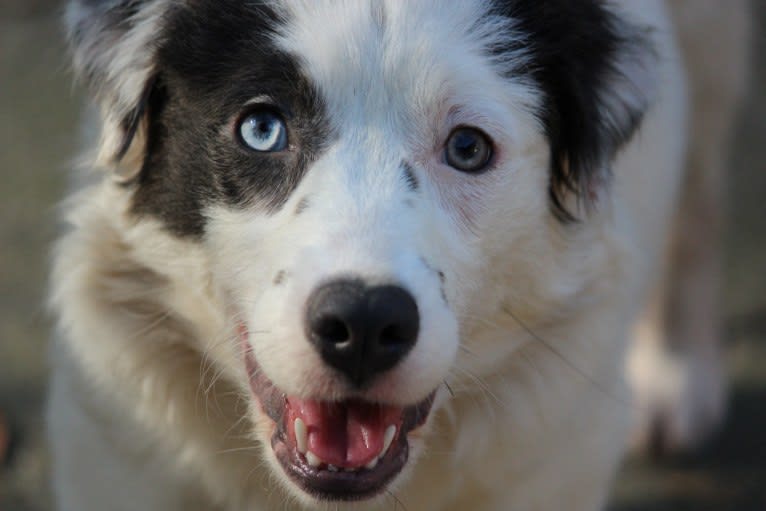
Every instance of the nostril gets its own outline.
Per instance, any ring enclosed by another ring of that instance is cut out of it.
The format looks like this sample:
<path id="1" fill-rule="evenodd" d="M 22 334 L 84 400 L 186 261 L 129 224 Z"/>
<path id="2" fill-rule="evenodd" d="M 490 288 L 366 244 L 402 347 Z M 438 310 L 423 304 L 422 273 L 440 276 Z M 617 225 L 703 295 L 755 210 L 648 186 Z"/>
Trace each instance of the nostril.
<path id="1" fill-rule="evenodd" d="M 405 353 L 416 341 L 419 329 L 419 314 L 417 305 L 410 293 L 398 286 L 389 285 L 373 288 L 368 291 L 369 306 L 371 323 L 376 325 L 377 334 L 374 343 L 392 356 L 397 353 Z"/>
<path id="2" fill-rule="evenodd" d="M 349 330 L 345 322 L 338 317 L 330 316 L 326 316 L 319 319 L 314 326 L 314 332 L 325 342 L 326 342 L 338 345 L 349 342 L 351 337 Z"/>
<path id="3" fill-rule="evenodd" d="M 395 324 L 392 324 L 385 327 L 380 334 L 379 345 L 386 347 L 396 347 L 410 342 L 403 333 L 401 327 Z"/>

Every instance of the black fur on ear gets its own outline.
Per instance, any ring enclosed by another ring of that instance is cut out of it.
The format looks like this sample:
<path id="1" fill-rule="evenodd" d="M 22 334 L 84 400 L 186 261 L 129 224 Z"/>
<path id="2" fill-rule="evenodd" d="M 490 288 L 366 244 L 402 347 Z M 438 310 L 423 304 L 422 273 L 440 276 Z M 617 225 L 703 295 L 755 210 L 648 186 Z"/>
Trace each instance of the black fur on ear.
<path id="1" fill-rule="evenodd" d="M 124 118 L 121 124 L 122 139 L 114 158 L 117 161 L 122 160 L 128 152 L 135 137 L 141 126 L 141 124 L 148 112 L 149 102 L 154 90 L 157 80 L 156 77 L 149 80 L 146 85 L 138 103 L 133 110 L 129 112 L 128 116 Z"/>
<path id="2" fill-rule="evenodd" d="M 146 141 L 150 100 L 158 84 L 155 55 L 166 14 L 170 6 L 170 0 L 71 0 L 67 7 L 66 22 L 76 73 L 95 97 L 100 107 L 103 125 L 97 163 L 110 168 L 120 181 L 130 181 L 140 172 Z"/>
<path id="3" fill-rule="evenodd" d="M 554 214 L 562 221 L 576 220 L 576 210 L 591 208 L 600 192 L 609 182 L 611 164 L 618 151 L 632 137 L 656 93 L 655 72 L 656 57 L 649 30 L 633 26 L 621 17 L 607 2 L 598 0 L 496 0 L 495 7 L 511 19 L 514 30 L 519 32 L 510 48 L 500 50 L 517 52 L 525 57 L 526 70 L 532 83 L 544 94 L 538 115 L 551 148 L 549 193 Z"/>

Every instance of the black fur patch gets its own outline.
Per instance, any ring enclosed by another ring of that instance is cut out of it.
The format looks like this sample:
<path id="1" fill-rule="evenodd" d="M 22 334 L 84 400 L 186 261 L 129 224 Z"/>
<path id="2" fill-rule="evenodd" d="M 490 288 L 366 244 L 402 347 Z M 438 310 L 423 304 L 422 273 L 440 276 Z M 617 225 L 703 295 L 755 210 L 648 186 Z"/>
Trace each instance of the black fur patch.
<path id="1" fill-rule="evenodd" d="M 275 12 L 261 3 L 221 0 L 214 2 L 203 1 L 180 5 L 167 14 L 166 28 L 157 51 L 156 85 L 148 103 L 149 127 L 146 159 L 135 185 L 133 213 L 158 217 L 174 233 L 180 236 L 199 236 L 205 231 L 204 207 L 215 203 L 233 205 L 254 204 L 269 212 L 280 208 L 299 183 L 307 168 L 333 135 L 324 112 L 324 106 L 313 86 L 301 72 L 296 58 L 279 50 L 270 39 L 281 21 Z M 241 114 L 245 103 L 258 96 L 268 97 L 270 104 L 280 112 L 288 127 L 288 150 L 275 153 L 258 153 L 240 146 L 235 135 L 236 120 Z"/>
<path id="2" fill-rule="evenodd" d="M 609 165 L 617 150 L 631 137 L 642 117 L 645 103 L 637 110 L 631 105 L 605 100 L 613 91 L 608 90 L 609 85 L 633 87 L 618 71 L 617 63 L 626 59 L 635 59 L 638 54 L 654 52 L 644 31 L 631 26 L 617 17 L 608 7 L 608 2 L 597 0 L 495 0 L 495 11 L 514 20 L 514 27 L 522 37 L 511 47 L 492 49 L 501 52 L 525 52 L 532 57 L 527 72 L 544 93 L 544 105 L 539 115 L 551 147 L 551 175 L 550 194 L 555 213 L 563 220 L 574 220 L 574 215 L 564 207 L 564 193 L 572 192 L 587 200 L 590 188 L 608 177 Z M 630 94 L 639 94 L 643 91 L 631 90 Z"/>
<path id="3" fill-rule="evenodd" d="M 401 166 L 402 171 L 406 182 L 408 186 L 411 191 L 417 191 L 419 188 L 419 181 L 416 175 L 412 166 L 406 161 L 402 161 Z"/>
<path id="4" fill-rule="evenodd" d="M 309 201 L 307 197 L 302 197 L 296 206 L 295 211 L 295 215 L 299 215 L 305 211 L 309 206 Z"/>

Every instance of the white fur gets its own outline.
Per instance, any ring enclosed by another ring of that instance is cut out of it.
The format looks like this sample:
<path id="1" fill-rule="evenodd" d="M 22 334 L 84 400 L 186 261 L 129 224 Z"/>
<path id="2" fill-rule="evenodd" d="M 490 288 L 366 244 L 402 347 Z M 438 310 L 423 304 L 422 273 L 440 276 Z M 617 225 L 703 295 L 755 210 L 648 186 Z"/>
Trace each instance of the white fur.
<path id="1" fill-rule="evenodd" d="M 60 337 L 53 350 L 53 387 L 50 410 L 56 496 L 61 511 L 211 509 L 234 511 L 294 508 L 325 509 L 285 479 L 269 445 L 272 424 L 254 403 L 234 331 L 235 321 L 245 320 L 253 331 L 251 343 L 262 370 L 282 390 L 303 396 L 339 398 L 348 394 L 303 338 L 300 316 L 308 294 L 326 278 L 351 273 L 372 282 L 397 282 L 412 291 L 421 312 L 421 335 L 410 355 L 365 395 L 369 398 L 411 405 L 438 387 L 437 402 L 427 425 L 411 436 L 411 459 L 388 493 L 371 502 L 337 506 L 350 509 L 392 509 L 397 499 L 410 510 L 596 510 L 603 504 L 612 474 L 623 451 L 631 408 L 622 377 L 622 360 L 633 323 L 649 293 L 647 281 L 656 270 L 683 163 L 685 110 L 683 75 L 662 2 L 616 2 L 628 18 L 655 26 L 660 57 L 655 71 L 638 62 L 623 70 L 625 78 L 643 88 L 644 73 L 655 72 L 657 95 L 639 136 L 617 157 L 613 189 L 583 224 L 565 227 L 551 216 L 547 197 L 549 149 L 533 114 L 540 94 L 528 83 L 499 76 L 524 63 L 525 55 L 494 61 L 479 52 L 483 44 L 497 41 L 503 21 L 487 19 L 483 1 L 438 2 L 285 1 L 290 23 L 276 40 L 302 58 L 305 71 L 317 83 L 338 136 L 308 172 L 281 211 L 267 217 L 259 208 L 210 207 L 204 241 L 182 241 L 166 233 L 156 221 L 128 215 L 129 194 L 106 178 L 76 194 L 67 209 L 70 228 L 56 247 L 52 302 L 59 315 Z M 479 178 L 460 174 L 440 163 L 437 155 L 452 127 L 465 123 L 481 126 L 497 143 L 497 170 Z M 419 197 L 406 207 L 408 193 L 399 168 L 402 158 L 412 163 L 420 183 Z M 155 11 L 123 44 L 130 45 L 155 27 Z M 654 89 L 625 90 L 623 100 L 646 102 Z M 122 64 L 116 47 L 112 66 L 134 66 L 148 73 L 149 62 Z M 446 304 L 440 295 L 439 280 L 429 266 L 445 272 Z M 292 214 L 301 198 L 308 197 L 309 208 L 298 217 Z M 273 287 L 274 274 L 285 270 L 286 284 Z"/>

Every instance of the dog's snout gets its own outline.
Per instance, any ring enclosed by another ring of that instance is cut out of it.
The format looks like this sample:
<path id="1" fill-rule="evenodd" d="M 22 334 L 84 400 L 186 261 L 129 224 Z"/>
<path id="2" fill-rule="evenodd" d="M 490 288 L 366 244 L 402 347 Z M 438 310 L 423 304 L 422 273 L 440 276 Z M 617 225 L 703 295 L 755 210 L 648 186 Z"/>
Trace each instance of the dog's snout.
<path id="1" fill-rule="evenodd" d="M 418 335 L 420 319 L 417 304 L 411 294 L 401 287 L 393 285 L 369 286 L 358 280 L 335 280 L 320 286 L 309 297 L 306 310 L 306 323 L 307 335 L 327 364 L 344 374 L 355 387 L 364 387 L 376 375 L 395 366 L 415 344 Z"/>

